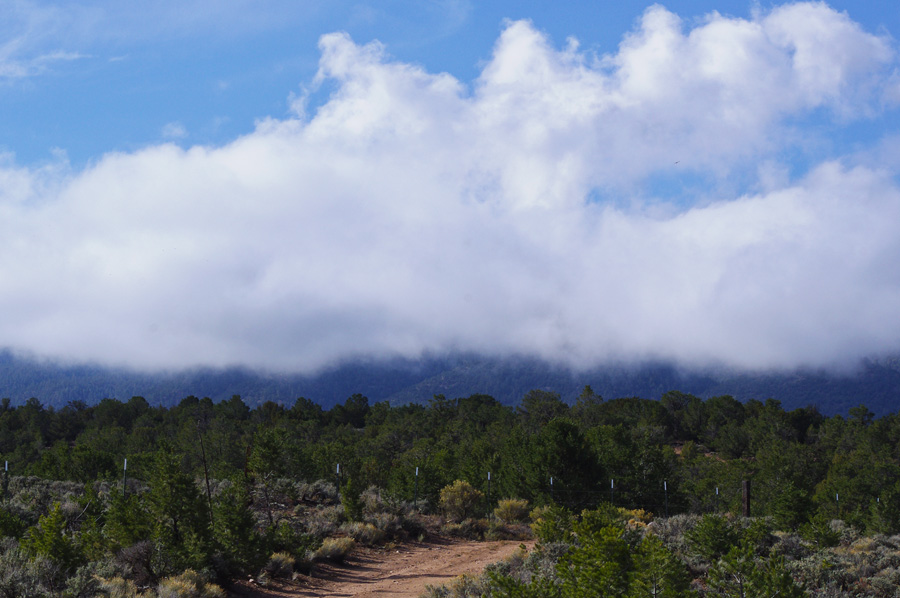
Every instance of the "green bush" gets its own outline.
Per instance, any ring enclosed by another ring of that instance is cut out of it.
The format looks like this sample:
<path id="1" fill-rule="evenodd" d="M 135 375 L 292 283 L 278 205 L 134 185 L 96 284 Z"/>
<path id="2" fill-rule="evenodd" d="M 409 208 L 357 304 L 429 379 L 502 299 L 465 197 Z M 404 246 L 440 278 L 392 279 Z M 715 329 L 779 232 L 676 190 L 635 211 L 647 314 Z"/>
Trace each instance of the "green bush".
<path id="1" fill-rule="evenodd" d="M 829 518 L 821 513 L 816 515 L 807 523 L 801 526 L 799 531 L 802 537 L 816 546 L 820 548 L 825 548 L 837 546 L 841 539 L 841 532 L 833 527 Z"/>
<path id="2" fill-rule="evenodd" d="M 800 525 L 808 520 L 813 508 L 813 502 L 808 492 L 797 486 L 790 480 L 771 502 L 769 509 L 773 516 L 775 523 L 779 529 L 787 531 L 795 529 Z"/>
<path id="3" fill-rule="evenodd" d="M 560 578 L 563 596 L 589 596 L 585 592 L 587 588 L 598 589 L 602 588 L 604 593 L 598 595 L 624 596 L 628 590 L 631 559 L 630 547 L 623 537 L 623 530 L 612 526 L 597 529 L 581 521 L 574 526 L 579 543 L 561 558 L 557 565 L 557 574 Z"/>
<path id="4" fill-rule="evenodd" d="M 50 511 L 39 519 L 38 524 L 27 531 L 21 545 L 24 551 L 31 556 L 42 556 L 57 562 L 64 569 L 68 571 L 74 570 L 79 563 L 83 560 L 73 539 L 66 533 L 67 525 L 61 511 L 59 503 L 56 503 Z"/>
<path id="5" fill-rule="evenodd" d="M 21 536 L 27 526 L 22 519 L 7 508 L 0 508 L 0 536 L 17 538 Z"/>
<path id="6" fill-rule="evenodd" d="M 453 483 L 440 490 L 439 506 L 446 518 L 453 522 L 459 522 L 474 515 L 478 507 L 484 499 L 484 494 L 465 481 L 457 480 Z"/>
<path id="7" fill-rule="evenodd" d="M 746 543 L 733 547 L 710 568 L 708 576 L 708 587 L 715 595 L 728 597 L 761 596 L 777 596 L 781 598 L 801 598 L 807 594 L 796 584 L 782 557 L 774 557 L 767 559 L 757 558 L 751 545 Z"/>
<path id="8" fill-rule="evenodd" d="M 180 571 L 190 568 L 201 568 L 209 562 L 212 549 L 209 506 L 192 477 L 183 471 L 181 456 L 168 446 L 156 451 L 149 473 L 149 489 L 146 495 L 146 502 L 152 524 L 151 537 L 164 552 L 169 563 L 167 571 Z"/>
<path id="9" fill-rule="evenodd" d="M 768 554 L 771 548 L 778 542 L 778 538 L 772 534 L 772 518 L 761 518 L 745 519 L 739 520 L 744 526 L 740 533 L 741 541 L 748 544 L 753 547 L 757 554 L 762 556 Z"/>
<path id="10" fill-rule="evenodd" d="M 274 528 L 269 529 L 265 543 L 272 552 L 281 552 L 293 555 L 294 559 L 294 571 L 309 573 L 312 567 L 310 554 L 320 547 L 322 543 L 321 538 L 296 531 L 287 521 L 283 521 Z"/>
<path id="11" fill-rule="evenodd" d="M 687 568 L 683 562 L 664 546 L 663 542 L 653 534 L 647 534 L 641 541 L 633 553 L 633 567 L 631 583 L 631 594 L 635 596 L 664 596 L 671 598 L 689 595 L 690 579 Z"/>
<path id="12" fill-rule="evenodd" d="M 571 513 L 563 507 L 555 506 L 549 506 L 534 509 L 531 514 L 533 522 L 531 526 L 533 533 L 540 543 L 545 544 L 571 541 L 574 519 Z"/>
<path id="13" fill-rule="evenodd" d="M 740 538 L 740 532 L 728 521 L 722 515 L 710 514 L 702 517 L 693 528 L 685 533 L 685 539 L 692 552 L 709 562 L 714 562 L 738 545 Z"/>
<path id="14" fill-rule="evenodd" d="M 255 518 L 251 509 L 251 499 L 246 486 L 240 480 L 226 486 L 217 496 L 213 507 L 214 517 L 213 537 L 216 548 L 225 561 L 227 569 L 234 574 L 246 573 L 259 568 L 265 558 L 264 541 L 255 528 Z"/>
<path id="15" fill-rule="evenodd" d="M 357 476 L 350 476 L 340 492 L 342 504 L 346 518 L 350 521 L 361 521 L 363 514 L 364 504 L 360 497 L 362 489 L 357 481 Z"/>
<path id="16" fill-rule="evenodd" d="M 104 524 L 103 529 L 104 535 L 111 543 L 113 550 L 131 546 L 141 541 L 148 539 L 151 533 L 152 523 L 141 495 L 133 494 L 123 496 L 121 492 L 114 492 L 109 499 L 109 503 L 104 515 Z"/>

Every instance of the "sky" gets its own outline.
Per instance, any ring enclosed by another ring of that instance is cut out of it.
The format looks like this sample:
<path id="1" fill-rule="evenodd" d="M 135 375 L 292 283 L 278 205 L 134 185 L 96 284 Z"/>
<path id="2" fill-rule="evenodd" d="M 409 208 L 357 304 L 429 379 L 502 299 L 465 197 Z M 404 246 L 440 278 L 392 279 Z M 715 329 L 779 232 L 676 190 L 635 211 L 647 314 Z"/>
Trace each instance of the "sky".
<path id="1" fill-rule="evenodd" d="M 154 371 L 209 366 L 309 373 L 344 360 L 406 358 L 457 352 L 537 357 L 576 369 L 649 360 L 756 371 L 852 366 L 858 359 L 900 352 L 900 52 L 900 13 L 892 2 L 756 2 L 679 0 L 667 3 L 392 1 L 377 2 L 157 0 L 150 2 L 0 0 L 0 345 L 26 356 Z"/>

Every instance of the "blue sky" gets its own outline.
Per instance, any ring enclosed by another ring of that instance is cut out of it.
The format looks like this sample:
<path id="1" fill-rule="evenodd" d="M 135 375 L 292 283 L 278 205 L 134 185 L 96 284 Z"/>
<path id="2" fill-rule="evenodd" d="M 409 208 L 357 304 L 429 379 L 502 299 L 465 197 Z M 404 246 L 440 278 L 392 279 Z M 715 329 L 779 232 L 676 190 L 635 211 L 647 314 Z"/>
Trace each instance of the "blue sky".
<path id="1" fill-rule="evenodd" d="M 0 59 L 26 71 L 20 76 L 0 73 L 0 148 L 15 155 L 20 163 L 32 164 L 53 159 L 52 151 L 62 150 L 78 165 L 111 151 L 127 151 L 168 139 L 183 144 L 222 144 L 253 130 L 255 120 L 267 117 L 283 118 L 289 113 L 289 96 L 309 87 L 319 65 L 318 38 L 326 32 L 347 31 L 358 44 L 380 40 L 395 59 L 421 65 L 431 72 L 447 71 L 467 84 L 477 77 L 507 19 L 529 19 L 558 46 L 575 36 L 585 50 L 599 54 L 614 53 L 624 34 L 632 29 L 650 2 L 467 2 L 463 0 L 370 3 L 348 2 L 271 1 L 258 3 L 193 0 L 186 2 L 158 1 L 125 6 L 112 2 L 2 2 L 0 14 Z M 900 32 L 900 12 L 889 2 L 840 2 L 829 3 L 835 10 L 844 11 L 868 31 Z M 744 19 L 773 4 L 738 1 L 692 0 L 661 4 L 682 17 L 688 26 L 714 11 Z"/>
<path id="2" fill-rule="evenodd" d="M 862 357 L 900 351 L 900 57 L 900 12 L 889 2 L 569 2 L 245 2 L 45 2 L 0 0 L 0 292 L 0 344 L 28 355 L 147 369 L 240 365 L 276 370 L 311 371 L 341 360 L 458 351 L 536 356 L 577 367 L 664 358 L 687 366 L 753 369 L 845 366 Z"/>

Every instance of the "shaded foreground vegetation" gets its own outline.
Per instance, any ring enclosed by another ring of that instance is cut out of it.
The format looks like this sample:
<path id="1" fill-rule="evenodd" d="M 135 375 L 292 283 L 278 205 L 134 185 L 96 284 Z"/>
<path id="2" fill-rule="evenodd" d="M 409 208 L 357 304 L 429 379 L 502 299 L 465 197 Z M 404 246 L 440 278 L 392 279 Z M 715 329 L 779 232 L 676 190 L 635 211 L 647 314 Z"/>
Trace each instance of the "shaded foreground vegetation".
<path id="1" fill-rule="evenodd" d="M 822 416 L 814 407 L 785 412 L 776 401 L 741 403 L 727 396 L 704 400 L 674 391 L 657 400 L 621 399 L 605 401 L 587 388 L 572 407 L 551 393 L 532 390 L 514 410 L 483 394 L 453 400 L 437 395 L 428 404 L 393 407 L 356 395 L 327 412 L 303 397 L 288 407 L 268 402 L 252 410 L 238 397 L 218 403 L 190 396 L 173 408 L 152 407 L 139 396 L 123 403 L 109 398 L 93 406 L 76 402 L 56 411 L 33 399 L 18 408 L 0 401 L 0 457 L 9 463 L 0 510 L 0 596 L 217 596 L 230 579 L 251 576 L 259 582 L 309 571 L 319 559 L 341 560 L 355 543 L 378 544 L 436 529 L 459 536 L 502 538 L 527 535 L 526 520 L 533 523 L 540 547 L 517 562 L 500 566 L 486 582 L 496 596 L 589 596 L 578 588 L 608 587 L 613 595 L 673 595 L 693 591 L 732 596 L 730 582 L 754 571 L 766 578 L 747 578 L 746 588 L 778 586 L 784 596 L 800 590 L 880 596 L 900 578 L 900 416 L 894 413 L 877 419 L 864 407 L 852 409 L 848 418 Z M 641 575 L 657 566 L 672 579 L 671 592 L 659 594 Z M 741 480 L 752 481 L 751 519 L 739 519 Z M 461 586 L 444 592 L 468 592 Z"/>
<path id="2" fill-rule="evenodd" d="M 507 561 L 490 565 L 482 576 L 463 576 L 444 586 L 429 588 L 424 598 L 579 598 L 615 596 L 636 597 L 658 597 L 721 596 L 747 598 L 798 598 L 802 596 L 896 596 L 900 585 L 900 535 L 866 537 L 837 519 L 818 528 L 800 533 L 779 531 L 771 518 L 737 518 L 727 514 L 679 515 L 654 520 L 648 513 L 606 505 L 574 515 L 562 507 L 551 507 L 535 513 L 533 526 L 538 541 L 533 551 L 522 550 Z"/>

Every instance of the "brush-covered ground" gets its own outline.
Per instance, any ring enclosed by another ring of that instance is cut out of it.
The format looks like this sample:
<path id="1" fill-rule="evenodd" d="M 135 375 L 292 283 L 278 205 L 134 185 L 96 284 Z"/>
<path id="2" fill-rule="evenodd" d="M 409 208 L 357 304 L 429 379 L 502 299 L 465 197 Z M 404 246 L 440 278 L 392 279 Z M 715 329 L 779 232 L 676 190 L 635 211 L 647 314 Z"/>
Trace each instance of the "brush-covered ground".
<path id="1" fill-rule="evenodd" d="M 657 519 L 648 513 L 603 505 L 576 515 L 559 507 L 537 509 L 532 515 L 536 541 L 532 550 L 520 549 L 505 560 L 488 566 L 483 575 L 459 577 L 440 587 L 429 587 L 422 598 L 495 598 L 680 597 L 799 598 L 803 596 L 832 597 L 900 597 L 900 535 L 865 535 L 840 520 L 815 520 L 792 531 L 777 530 L 771 518 L 741 518 L 731 514 L 683 515 Z"/>
<path id="2" fill-rule="evenodd" d="M 830 596 L 891 597 L 900 594 L 900 535 L 864 534 L 841 520 L 818 518 L 785 531 L 770 517 L 743 518 L 727 513 L 656 518 L 651 513 L 603 505 L 577 513 L 555 505 L 533 508 L 524 500 L 504 499 L 485 517 L 485 496 L 463 481 L 445 487 L 435 508 L 391 499 L 374 487 L 357 494 L 324 481 L 310 483 L 281 479 L 268 480 L 244 495 L 236 481 L 190 481 L 179 490 L 202 501 L 168 506 L 170 519 L 161 521 L 160 496 L 178 497 L 178 483 L 164 490 L 132 481 L 123 497 L 121 484 L 56 482 L 30 477 L 12 477 L 6 487 L 0 509 L 0 597 L 125 598 L 190 598 L 322 596 L 423 596 L 427 598 L 582 598 L 596 596 L 714 596 L 769 597 Z M 205 540 L 192 531 L 190 517 L 200 514 L 215 536 Z"/>
<path id="3" fill-rule="evenodd" d="M 477 506 L 483 509 L 484 497 L 474 490 L 458 504 L 445 503 L 439 515 L 427 505 L 388 499 L 376 487 L 360 492 L 337 491 L 331 481 L 309 483 L 283 479 L 268 479 L 249 490 L 238 481 L 191 480 L 177 474 L 177 468 L 151 484 L 130 480 L 124 495 L 121 484 L 59 482 L 33 477 L 8 478 L 0 508 L 0 598 L 56 597 L 69 598 L 218 598 L 226 596 L 309 596 L 364 595 L 372 590 L 410 596 L 422 594 L 428 584 L 439 584 L 465 573 L 477 574 L 486 564 L 507 557 L 532 535 L 523 513 L 505 519 L 475 519 L 468 516 Z"/>

